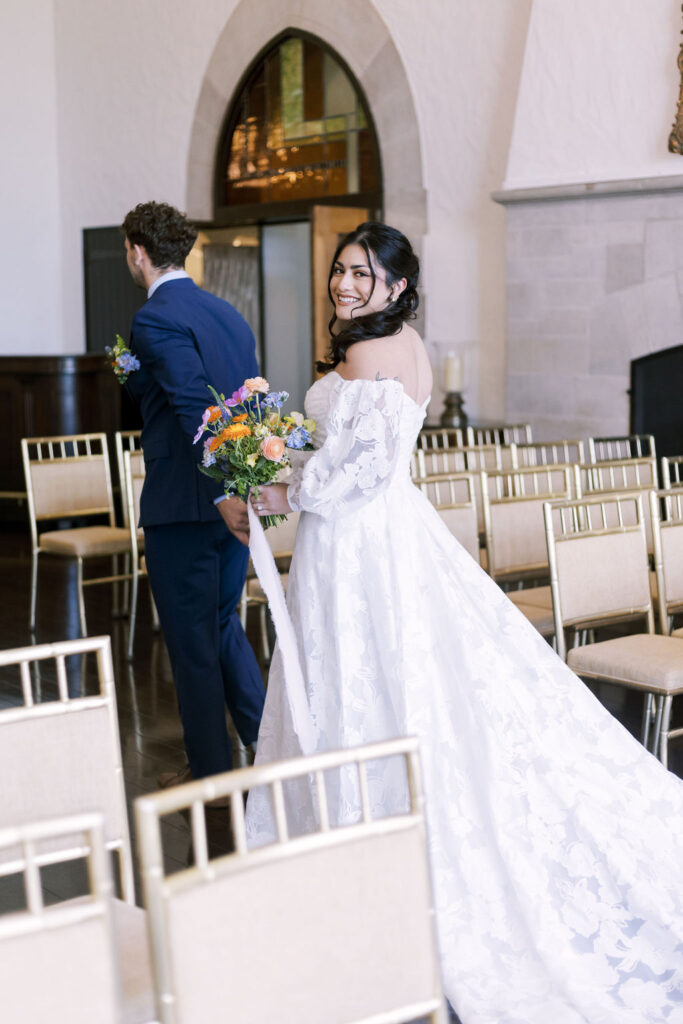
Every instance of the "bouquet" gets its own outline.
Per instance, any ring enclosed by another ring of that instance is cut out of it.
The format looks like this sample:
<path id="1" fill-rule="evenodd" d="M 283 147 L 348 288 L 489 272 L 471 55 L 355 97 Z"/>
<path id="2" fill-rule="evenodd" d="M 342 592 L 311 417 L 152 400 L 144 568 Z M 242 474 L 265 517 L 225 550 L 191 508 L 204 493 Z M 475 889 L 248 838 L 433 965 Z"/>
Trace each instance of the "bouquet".
<path id="1" fill-rule="evenodd" d="M 109 358 L 115 375 L 120 384 L 124 385 L 130 373 L 140 368 L 140 363 L 136 356 L 131 353 L 124 340 L 119 334 L 116 334 L 115 346 L 111 347 L 106 347 L 105 352 Z"/>
<path id="2" fill-rule="evenodd" d="M 200 472 L 223 483 L 226 497 L 237 496 L 246 502 L 252 490 L 257 496 L 259 486 L 273 482 L 280 470 L 290 464 L 288 449 L 312 450 L 311 436 L 316 424 L 296 411 L 283 416 L 282 407 L 289 397 L 287 391 L 271 392 L 269 382 L 262 377 L 246 379 L 244 384 L 227 399 L 208 386 L 216 403 L 206 408 L 194 439 L 196 445 L 205 434 Z M 266 528 L 286 519 L 284 515 L 263 516 L 261 521 Z"/>

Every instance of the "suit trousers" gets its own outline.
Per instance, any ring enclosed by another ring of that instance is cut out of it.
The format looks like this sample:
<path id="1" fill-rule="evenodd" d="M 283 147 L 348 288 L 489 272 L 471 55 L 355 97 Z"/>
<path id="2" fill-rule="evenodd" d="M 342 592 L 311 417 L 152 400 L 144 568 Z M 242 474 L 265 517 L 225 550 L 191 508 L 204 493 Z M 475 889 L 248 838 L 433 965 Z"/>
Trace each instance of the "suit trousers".
<path id="1" fill-rule="evenodd" d="M 227 729 L 225 708 L 226 703 L 242 742 L 246 745 L 256 741 L 265 697 L 265 691 L 258 663 L 242 627 L 237 610 L 247 570 L 248 549 L 233 536 L 222 521 L 190 522 L 145 527 L 145 556 L 148 574 L 162 629 L 169 653 L 188 758 L 193 777 L 199 778 L 232 768 L 232 746 Z"/>

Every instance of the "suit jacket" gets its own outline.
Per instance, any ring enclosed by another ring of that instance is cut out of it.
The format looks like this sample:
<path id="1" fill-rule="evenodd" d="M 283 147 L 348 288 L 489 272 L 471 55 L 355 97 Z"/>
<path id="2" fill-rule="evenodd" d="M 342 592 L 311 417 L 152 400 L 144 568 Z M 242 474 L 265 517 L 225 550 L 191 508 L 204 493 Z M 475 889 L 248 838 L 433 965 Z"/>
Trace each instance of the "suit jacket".
<path id="1" fill-rule="evenodd" d="M 199 288 L 187 277 L 162 283 L 133 318 L 130 349 L 140 360 L 140 369 L 130 374 L 127 385 L 132 396 L 139 404 L 143 421 L 142 438 L 146 475 L 141 498 L 140 526 L 196 521 L 211 521 L 221 518 L 212 501 L 223 491 L 221 484 L 208 478 L 198 470 L 203 450 L 202 441 L 193 446 L 193 439 L 205 408 L 214 402 L 207 384 L 228 396 L 248 378 L 258 374 L 254 337 L 247 323 L 230 304 Z"/>

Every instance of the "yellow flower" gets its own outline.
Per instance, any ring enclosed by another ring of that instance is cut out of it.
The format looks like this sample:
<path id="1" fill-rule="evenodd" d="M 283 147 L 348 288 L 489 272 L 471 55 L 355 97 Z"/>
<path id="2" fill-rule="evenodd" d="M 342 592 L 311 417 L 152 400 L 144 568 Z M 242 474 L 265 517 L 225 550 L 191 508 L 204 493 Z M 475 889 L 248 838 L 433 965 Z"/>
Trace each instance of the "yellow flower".
<path id="1" fill-rule="evenodd" d="M 252 394 L 257 393 L 261 393 L 266 394 L 269 390 L 270 386 L 267 380 L 262 377 L 248 378 L 244 381 L 244 385 Z"/>
<path id="2" fill-rule="evenodd" d="M 247 456 L 245 460 L 247 465 L 251 468 L 255 466 L 257 462 L 259 457 L 259 453 L 255 452 Z"/>
<path id="3" fill-rule="evenodd" d="M 311 419 L 303 419 L 303 426 L 305 430 L 312 434 L 316 428 L 316 422 Z"/>

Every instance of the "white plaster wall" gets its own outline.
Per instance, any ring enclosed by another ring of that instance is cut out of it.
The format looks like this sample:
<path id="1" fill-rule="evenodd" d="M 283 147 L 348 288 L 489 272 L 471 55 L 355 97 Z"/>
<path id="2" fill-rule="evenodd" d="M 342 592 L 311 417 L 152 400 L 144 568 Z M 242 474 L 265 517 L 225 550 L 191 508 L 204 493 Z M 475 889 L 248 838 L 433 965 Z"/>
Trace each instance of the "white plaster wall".
<path id="1" fill-rule="evenodd" d="M 504 309 L 504 214 L 488 197 L 503 182 L 530 0 L 460 0 L 459 4 L 422 0 L 418 10 L 413 0 L 373 0 L 401 55 L 419 116 L 429 231 L 423 246 L 426 331 L 438 369 L 442 354 L 455 345 L 466 350 L 467 398 L 469 411 L 496 416 L 503 413 Z M 63 286 L 67 345 L 74 352 L 84 346 L 81 241 L 82 228 L 117 223 L 133 203 L 153 197 L 185 206 L 188 151 L 194 109 L 215 42 L 236 5 L 234 0 L 198 0 L 191 7 L 182 0 L 120 0 L 90 4 L 82 0 L 61 0 L 56 6 L 60 141 Z M 329 0 L 320 0 L 317 31 L 334 47 L 334 32 L 324 33 L 327 21 L 332 25 L 339 8 Z M 271 18 L 285 9 L 290 23 L 296 25 L 297 0 L 263 0 Z M 254 54 L 239 51 L 233 58 L 240 69 L 247 66 Z M 362 23 L 353 28 L 362 44 Z M 397 102 L 394 116 L 400 121 L 403 111 Z M 433 408 L 440 412 L 439 394 Z"/>
<path id="2" fill-rule="evenodd" d="M 683 158 L 667 152 L 667 140 L 675 114 L 679 83 L 677 60 L 682 25 L 680 0 L 534 0 L 505 183 L 506 189 L 682 174 Z"/>
<path id="3" fill-rule="evenodd" d="M 63 351 L 61 288 L 59 276 L 59 218 L 57 140 L 57 109 L 55 95 L 54 29 L 51 0 L 5 0 L 0 6 L 0 123 L 2 127 L 0 169 L 1 220 L 3 244 L 0 250 L 0 354 L 53 354 Z"/>
<path id="4" fill-rule="evenodd" d="M 436 389 L 429 415 L 439 417 L 442 402 L 441 363 L 449 348 L 463 353 L 465 368 L 465 398 L 468 414 L 491 418 L 504 415 L 505 317 L 505 214 L 490 198 L 490 193 L 499 188 L 504 176 L 526 36 L 531 0 L 461 0 L 457 3 L 425 0 L 417 7 L 413 0 L 375 0 L 375 5 L 386 20 L 410 78 L 421 128 L 429 229 L 423 245 L 423 281 L 426 309 L 426 334 L 436 372 Z"/>

